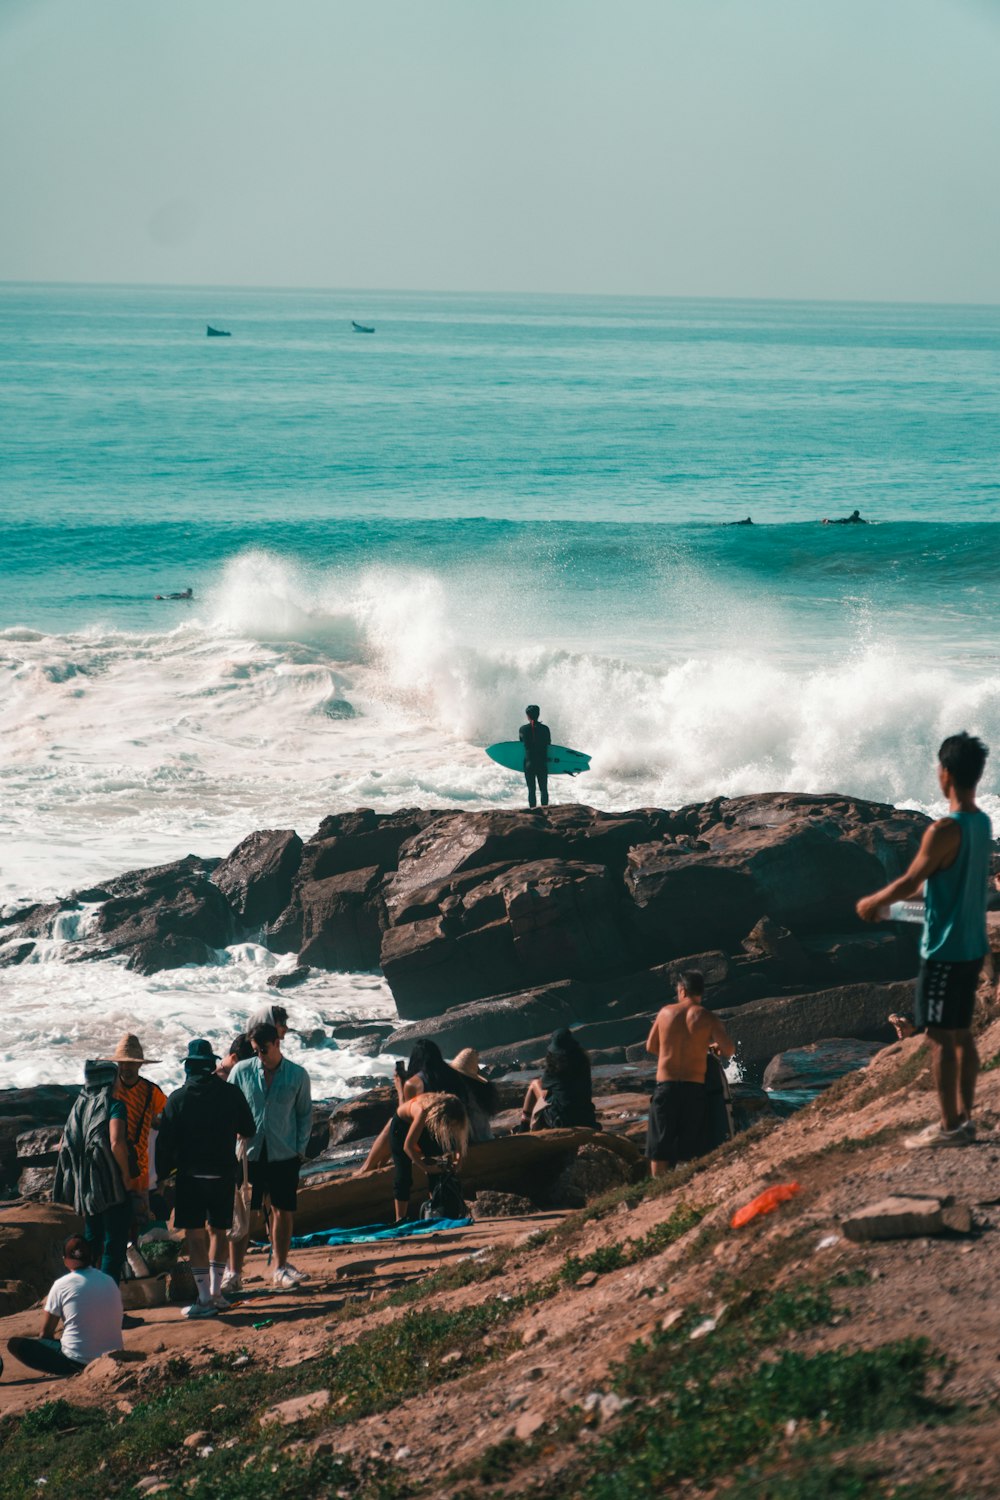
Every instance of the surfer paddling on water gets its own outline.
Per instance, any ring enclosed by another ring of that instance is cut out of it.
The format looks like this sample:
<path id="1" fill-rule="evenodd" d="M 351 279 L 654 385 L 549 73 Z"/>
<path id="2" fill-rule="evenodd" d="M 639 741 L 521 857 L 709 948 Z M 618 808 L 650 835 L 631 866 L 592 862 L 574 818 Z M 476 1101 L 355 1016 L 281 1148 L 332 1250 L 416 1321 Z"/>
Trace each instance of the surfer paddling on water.
<path id="1" fill-rule="evenodd" d="M 548 751 L 551 744 L 551 734 L 547 726 L 539 721 L 540 710 L 538 705 L 529 705 L 525 710 L 527 721 L 519 730 L 519 739 L 524 748 L 524 773 L 527 785 L 529 809 L 534 809 L 536 805 L 536 783 L 543 807 L 548 805 Z"/>

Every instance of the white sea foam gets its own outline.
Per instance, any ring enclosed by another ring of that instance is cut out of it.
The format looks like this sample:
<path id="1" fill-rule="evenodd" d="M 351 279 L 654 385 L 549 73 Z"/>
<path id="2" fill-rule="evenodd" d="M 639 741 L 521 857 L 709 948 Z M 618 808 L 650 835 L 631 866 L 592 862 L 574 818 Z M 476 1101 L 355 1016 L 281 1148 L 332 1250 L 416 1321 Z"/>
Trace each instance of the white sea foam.
<path id="1" fill-rule="evenodd" d="M 521 805 L 524 784 L 484 757 L 482 746 L 514 735 L 526 701 L 538 701 L 558 741 L 591 752 L 594 769 L 582 779 L 553 783 L 554 795 L 603 807 L 674 806 L 711 796 L 779 789 L 846 792 L 931 809 L 935 804 L 934 751 L 942 736 L 963 726 L 1000 745 L 1000 671 L 935 662 L 913 641 L 893 638 L 859 610 L 853 643 L 830 654 L 822 642 L 785 641 L 776 604 L 736 608 L 724 629 L 725 593 L 710 594 L 713 629 L 701 640 L 632 638 L 623 622 L 590 621 L 579 611 L 562 634 L 527 610 L 517 578 L 469 576 L 459 579 L 384 567 L 352 575 L 311 570 L 254 551 L 234 560 L 185 624 L 161 634 L 132 635 L 99 627 L 62 637 L 19 629 L 0 632 L 0 826 L 3 836 L 0 899 L 10 904 L 83 886 L 115 872 L 187 853 L 222 854 L 254 827 L 294 826 L 306 836 L 326 813 L 352 807 Z M 5 992 L 32 1013 L 17 1054 L 0 1059 L 0 1085 L 29 1075 L 43 1049 L 66 1031 L 70 1074 L 101 1031 L 152 1027 L 162 1051 L 204 1031 L 219 1040 L 240 1021 L 240 995 L 263 984 L 260 967 L 243 957 L 226 968 L 140 981 L 111 965 L 64 967 L 53 961 L 5 974 Z"/>
<path id="2" fill-rule="evenodd" d="M 147 1056 L 158 1060 L 148 1073 L 166 1089 L 183 1083 L 182 1060 L 191 1037 L 206 1036 L 220 1056 L 254 1010 L 275 1000 L 286 1006 L 295 1032 L 286 1039 L 286 1054 L 308 1068 L 315 1098 L 346 1096 L 353 1092 L 346 1080 L 359 1076 L 391 1077 L 393 1058 L 364 1056 L 351 1045 L 304 1047 L 299 1037 L 324 1030 L 324 1018 L 384 1019 L 395 1015 L 390 993 L 379 975 L 318 974 L 292 992 L 277 994 L 266 986 L 267 975 L 289 965 L 251 944 L 230 950 L 218 966 L 185 968 L 148 977 L 133 974 L 117 962 L 71 965 L 60 962 L 56 945 L 46 945 L 40 960 L 4 972 L 5 1014 L 17 1022 L 8 1026 L 0 1048 L 0 1087 L 28 1087 L 39 1082 L 80 1083 L 83 1058 L 109 1055 L 123 1032 L 139 1034 Z"/>
<path id="3" fill-rule="evenodd" d="M 537 699 L 558 740 L 592 753 L 592 772 L 553 791 L 600 806 L 677 805 L 713 795 L 786 788 L 816 792 L 840 790 L 888 801 L 930 806 L 934 800 L 933 751 L 942 736 L 960 726 L 1000 740 L 1000 672 L 973 675 L 928 661 L 906 643 L 864 639 L 832 660 L 817 650 L 790 661 L 775 644 L 773 625 L 742 642 L 712 639 L 697 654 L 627 650 L 626 642 L 579 638 L 570 645 L 539 643 L 526 628 L 499 628 L 509 581 L 479 580 L 479 608 L 435 576 L 377 569 L 347 582 L 253 552 L 233 561 L 198 618 L 162 635 L 133 635 L 98 629 L 60 637 L 13 630 L 0 635 L 0 738 L 5 848 L 0 894 L 7 902 L 58 892 L 132 866 L 188 852 L 222 853 L 253 827 L 294 825 L 307 834 L 328 811 L 358 805 L 520 804 L 521 780 L 489 762 L 481 746 L 514 734 L 526 701 Z"/>

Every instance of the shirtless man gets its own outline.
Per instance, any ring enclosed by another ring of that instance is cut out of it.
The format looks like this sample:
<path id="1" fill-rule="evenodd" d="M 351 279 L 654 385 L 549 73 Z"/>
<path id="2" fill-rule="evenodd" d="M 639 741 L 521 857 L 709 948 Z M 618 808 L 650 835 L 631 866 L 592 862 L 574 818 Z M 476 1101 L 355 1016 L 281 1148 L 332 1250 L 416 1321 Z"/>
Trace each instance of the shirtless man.
<path id="1" fill-rule="evenodd" d="M 684 971 L 676 985 L 677 1002 L 664 1006 L 655 1019 L 646 1044 L 646 1051 L 657 1057 L 657 1080 L 650 1107 L 646 1153 L 653 1177 L 663 1175 L 681 1162 L 695 1158 L 706 1109 L 705 1080 L 709 1048 L 713 1048 L 724 1059 L 732 1058 L 735 1048 L 722 1022 L 703 1006 L 704 978 L 699 970 Z"/>

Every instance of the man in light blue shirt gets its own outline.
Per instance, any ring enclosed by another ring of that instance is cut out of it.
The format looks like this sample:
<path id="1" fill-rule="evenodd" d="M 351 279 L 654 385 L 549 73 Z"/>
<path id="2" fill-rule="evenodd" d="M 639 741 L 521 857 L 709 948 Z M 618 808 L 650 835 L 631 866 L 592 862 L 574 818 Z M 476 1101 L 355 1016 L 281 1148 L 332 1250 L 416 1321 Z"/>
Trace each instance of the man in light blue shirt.
<path id="1" fill-rule="evenodd" d="M 249 1034 L 254 1057 L 235 1065 L 228 1080 L 245 1095 L 258 1130 L 248 1145 L 249 1175 L 252 1188 L 251 1207 L 260 1208 L 266 1196 L 271 1204 L 271 1239 L 274 1263 L 273 1280 L 276 1289 L 292 1290 L 307 1277 L 288 1262 L 296 1206 L 299 1169 L 311 1133 L 312 1113 L 310 1081 L 305 1069 L 283 1056 L 277 1030 L 271 1023 L 256 1025 Z M 239 1278 L 246 1242 L 235 1248 L 234 1273 Z"/>

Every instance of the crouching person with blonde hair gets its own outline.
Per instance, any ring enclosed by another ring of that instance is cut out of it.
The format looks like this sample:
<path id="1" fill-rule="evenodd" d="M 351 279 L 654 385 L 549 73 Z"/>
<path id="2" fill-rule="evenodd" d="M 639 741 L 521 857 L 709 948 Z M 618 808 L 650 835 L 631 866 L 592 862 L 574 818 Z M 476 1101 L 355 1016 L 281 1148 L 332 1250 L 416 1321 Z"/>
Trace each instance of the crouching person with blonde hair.
<path id="1" fill-rule="evenodd" d="M 390 1126 L 390 1145 L 395 1172 L 393 1191 L 396 1222 L 407 1218 L 413 1181 L 413 1163 L 423 1164 L 426 1157 L 444 1155 L 456 1170 L 460 1166 L 468 1148 L 469 1120 L 465 1105 L 456 1096 L 445 1093 L 423 1093 L 411 1098 L 401 1098 Z"/>

